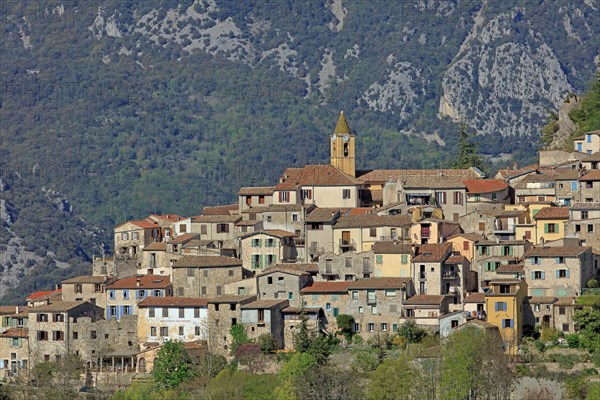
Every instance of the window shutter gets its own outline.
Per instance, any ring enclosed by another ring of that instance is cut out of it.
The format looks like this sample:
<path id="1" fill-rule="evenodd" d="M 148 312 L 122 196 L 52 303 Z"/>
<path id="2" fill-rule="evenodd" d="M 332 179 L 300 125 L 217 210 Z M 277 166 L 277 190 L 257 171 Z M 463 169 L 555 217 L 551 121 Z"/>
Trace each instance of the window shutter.
<path id="1" fill-rule="evenodd" d="M 570 270 L 568 269 L 566 269 L 566 278 L 570 278 Z"/>
<path id="2" fill-rule="evenodd" d="M 495 311 L 499 311 L 499 304 L 497 301 L 495 304 Z"/>
<path id="3" fill-rule="evenodd" d="M 557 269 L 556 272 L 556 278 L 559 278 L 560 270 Z"/>
<path id="4" fill-rule="evenodd" d="M 406 256 L 405 254 L 401 256 L 401 262 L 402 264 L 406 264 L 407 262 L 407 254 Z"/>
<path id="5" fill-rule="evenodd" d="M 557 223 L 553 225 L 555 225 L 555 233 L 559 233 L 559 224 Z"/>
<path id="6" fill-rule="evenodd" d="M 541 275 L 542 280 L 545 280 L 545 272 L 543 271 L 542 270 Z"/>
<path id="7" fill-rule="evenodd" d="M 544 223 L 544 233 L 548 233 L 548 225 L 550 225 L 546 223 L 545 225 Z"/>
<path id="8" fill-rule="evenodd" d="M 513 256 L 513 248 L 511 245 L 509 248 L 509 256 Z"/>
<path id="9" fill-rule="evenodd" d="M 531 273 L 531 279 L 534 280 L 535 278 L 535 273 L 533 270 Z"/>
<path id="10" fill-rule="evenodd" d="M 308 190 L 308 198 L 310 201 L 312 194 L 312 190 Z"/>
<path id="11" fill-rule="evenodd" d="M 262 247 L 262 239 L 258 239 L 258 247 Z"/>
<path id="12" fill-rule="evenodd" d="M 281 190 L 279 193 L 278 191 L 278 196 L 279 202 L 282 202 L 283 198 Z"/>
<path id="13" fill-rule="evenodd" d="M 510 328 L 513 328 L 514 326 L 514 322 L 512 318 L 510 321 Z"/>

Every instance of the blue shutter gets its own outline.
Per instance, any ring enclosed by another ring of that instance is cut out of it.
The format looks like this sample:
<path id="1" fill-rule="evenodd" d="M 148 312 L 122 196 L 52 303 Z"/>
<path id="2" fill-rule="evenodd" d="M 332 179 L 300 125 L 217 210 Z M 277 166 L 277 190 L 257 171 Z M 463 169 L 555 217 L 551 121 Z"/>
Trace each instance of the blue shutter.
<path id="1" fill-rule="evenodd" d="M 556 273 L 556 278 L 559 278 L 560 269 L 559 271 L 557 268 Z"/>
<path id="2" fill-rule="evenodd" d="M 535 273 L 533 270 L 531 273 L 531 279 L 534 280 L 535 278 Z"/>
<path id="3" fill-rule="evenodd" d="M 566 269 L 566 278 L 570 278 L 570 270 L 568 269 Z"/>
<path id="4" fill-rule="evenodd" d="M 541 273 L 541 279 L 544 280 L 545 280 L 545 273 L 543 270 Z"/>
<path id="5" fill-rule="evenodd" d="M 571 184 L 571 190 L 577 190 L 577 181 L 572 181 Z"/>
<path id="6" fill-rule="evenodd" d="M 510 328 L 513 328 L 514 326 L 514 322 L 512 318 L 510 321 Z"/>
<path id="7" fill-rule="evenodd" d="M 496 302 L 495 305 L 495 311 L 499 311 L 499 302 Z"/>

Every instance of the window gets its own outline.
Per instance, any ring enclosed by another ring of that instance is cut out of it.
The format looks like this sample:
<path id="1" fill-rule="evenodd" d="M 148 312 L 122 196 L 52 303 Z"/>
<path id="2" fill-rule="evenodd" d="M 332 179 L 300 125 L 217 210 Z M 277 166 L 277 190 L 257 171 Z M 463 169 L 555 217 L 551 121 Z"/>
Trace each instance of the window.
<path id="1" fill-rule="evenodd" d="M 470 246 L 469 241 L 463 241 L 463 250 L 469 250 Z"/>
<path id="2" fill-rule="evenodd" d="M 157 334 L 157 328 L 155 326 L 151 326 L 150 329 L 150 336 L 151 336 L 155 337 Z"/>
<path id="3" fill-rule="evenodd" d="M 347 281 L 353 281 L 354 279 L 354 275 L 350 274 L 345 274 L 344 276 L 344 280 Z"/>
<path id="4" fill-rule="evenodd" d="M 351 197 L 351 193 L 350 189 L 343 189 L 343 199 L 350 199 Z"/>
<path id="5" fill-rule="evenodd" d="M 150 318 L 154 318 L 155 316 L 155 309 L 154 307 L 150 307 L 148 310 L 149 319 Z"/>
<path id="6" fill-rule="evenodd" d="M 228 233 L 229 231 L 229 224 L 225 223 L 219 223 L 221 224 L 217 224 L 217 233 Z"/>
<path id="7" fill-rule="evenodd" d="M 195 277 L 195 273 L 196 269 L 194 268 L 187 268 L 187 277 Z"/>
<path id="8" fill-rule="evenodd" d="M 396 290 L 394 289 L 386 289 L 385 292 L 385 296 L 388 297 L 395 297 L 396 295 Z"/>
<path id="9" fill-rule="evenodd" d="M 301 199 L 304 200 L 310 200 L 312 196 L 312 191 L 307 189 L 303 189 L 301 192 Z"/>
<path id="10" fill-rule="evenodd" d="M 168 336 L 168 327 L 160 327 L 160 336 L 164 336 L 162 337 Z"/>
<path id="11" fill-rule="evenodd" d="M 131 307 L 127 305 L 125 306 L 123 306 L 123 315 L 131 315 Z"/>
<path id="12" fill-rule="evenodd" d="M 326 311 L 330 311 L 331 309 L 331 305 L 330 303 L 326 303 Z"/>
<path id="13" fill-rule="evenodd" d="M 178 331 L 179 336 L 184 336 L 184 328 L 183 326 L 179 326 Z"/>
<path id="14" fill-rule="evenodd" d="M 178 310 L 179 314 L 179 318 L 185 318 L 185 309 L 182 307 L 181 306 Z"/>
<path id="15" fill-rule="evenodd" d="M 370 237 L 372 238 L 377 236 L 377 229 L 373 227 L 371 228 L 370 229 Z"/>
<path id="16" fill-rule="evenodd" d="M 559 233 L 559 231 L 558 224 L 544 224 L 544 232 L 547 233 Z"/>
<path id="17" fill-rule="evenodd" d="M 436 203 L 441 204 L 446 204 L 446 192 L 436 192 L 435 195 Z"/>
<path id="18" fill-rule="evenodd" d="M 377 306 L 374 305 L 370 307 L 371 309 L 371 314 L 373 315 L 377 315 L 378 313 L 378 311 Z"/>
<path id="19" fill-rule="evenodd" d="M 265 202 L 265 196 L 263 195 L 259 195 L 259 204 L 264 204 Z"/>
<path id="20" fill-rule="evenodd" d="M 561 315 L 565 315 L 566 311 L 566 308 L 562 306 L 560 307 L 559 308 L 559 314 Z"/>
<path id="21" fill-rule="evenodd" d="M 90 332 L 90 338 L 93 339 L 97 339 L 97 331 L 93 330 L 91 331 Z"/>
<path id="22" fill-rule="evenodd" d="M 354 289 L 351 293 L 351 297 L 353 300 L 357 300 L 359 297 L 359 292 L 355 290 Z"/>
<path id="23" fill-rule="evenodd" d="M 375 330 L 375 324 L 373 323 L 368 323 L 368 331 L 370 332 L 374 332 Z"/>
<path id="24" fill-rule="evenodd" d="M 289 300 L 293 300 L 294 299 L 294 295 L 293 292 L 288 292 L 288 298 Z"/>
<path id="25" fill-rule="evenodd" d="M 201 289 L 201 293 L 202 295 L 206 295 L 207 294 L 207 290 L 206 286 L 202 286 Z"/>
<path id="26" fill-rule="evenodd" d="M 113 300 L 116 299 L 116 294 L 115 290 L 109 290 L 109 299 Z"/>
<path id="27" fill-rule="evenodd" d="M 46 331 L 37 331 L 37 340 L 40 341 L 47 341 L 48 339 L 48 332 Z"/>
<path id="28" fill-rule="evenodd" d="M 64 332 L 62 331 L 53 331 L 53 340 L 56 341 L 63 341 L 64 339 Z"/>
<path id="29" fill-rule="evenodd" d="M 64 315 L 62 314 L 54 314 L 53 317 L 53 321 L 56 322 L 64 322 Z"/>
<path id="30" fill-rule="evenodd" d="M 592 143 L 592 136 L 591 134 L 587 134 L 586 137 L 587 144 L 588 143 Z"/>
<path id="31" fill-rule="evenodd" d="M 352 268 L 352 258 L 346 258 L 345 261 L 345 267 L 348 268 Z M 331 264 L 332 260 L 325 260 L 330 264 Z"/>
<path id="32" fill-rule="evenodd" d="M 495 305 L 495 311 L 506 311 L 507 309 L 507 303 L 505 302 L 496 302 Z"/>
<path id="33" fill-rule="evenodd" d="M 408 255 L 406 254 L 402 254 L 401 257 L 401 264 L 407 264 L 408 260 Z"/>
<path id="34" fill-rule="evenodd" d="M 162 310 L 162 317 L 169 317 L 169 309 L 167 307 L 163 307 Z"/>
<path id="35" fill-rule="evenodd" d="M 354 323 L 353 330 L 355 332 L 360 332 L 360 324 L 358 323 Z"/>
<path id="36" fill-rule="evenodd" d="M 122 293 L 123 293 L 123 299 L 128 299 L 129 297 L 129 291 L 125 289 Z"/>
<path id="37" fill-rule="evenodd" d="M 125 233 L 121 233 L 121 240 L 128 240 L 129 238 L 129 236 L 127 232 L 123 232 Z"/>
<path id="38" fill-rule="evenodd" d="M 255 238 L 257 239 L 252 239 L 252 247 L 261 247 L 261 239 L 259 239 Z"/>
<path id="39" fill-rule="evenodd" d="M 569 330 L 569 324 L 567 323 L 563 323 L 562 326 L 562 331 L 564 332 L 568 332 Z"/>
<path id="40" fill-rule="evenodd" d="M 74 286 L 74 290 L 76 294 L 78 293 L 82 293 L 82 285 L 80 284 L 75 284 Z"/>
<path id="41" fill-rule="evenodd" d="M 535 304 L 534 306 L 534 310 L 535 312 L 539 312 L 540 310 L 540 306 L 539 304 Z"/>
<path id="42" fill-rule="evenodd" d="M 202 235 L 206 235 L 207 233 L 207 225 L 203 224 L 200 227 L 201 233 Z"/>
<path id="43" fill-rule="evenodd" d="M 588 211 L 581 211 L 581 219 L 588 219 Z"/>
<path id="44" fill-rule="evenodd" d="M 388 331 L 388 324 L 386 323 L 381 323 L 381 331 L 386 332 Z"/>
<path id="45" fill-rule="evenodd" d="M 571 181 L 571 189 L 572 191 L 576 191 L 577 189 L 577 181 Z"/>
<path id="46" fill-rule="evenodd" d="M 375 290 L 367 290 L 367 300 L 368 302 L 372 302 L 376 300 L 376 294 Z"/>
<path id="47" fill-rule="evenodd" d="M 298 214 L 294 213 L 291 216 L 292 223 L 293 222 L 297 222 L 299 221 Z"/>
<path id="48" fill-rule="evenodd" d="M 556 270 L 556 278 L 569 278 L 569 270 L 567 269 L 558 269 L 560 270 Z"/>
<path id="49" fill-rule="evenodd" d="M 201 331 L 199 326 L 195 326 L 194 329 L 194 334 L 195 336 L 199 336 L 201 335 Z"/>
<path id="50" fill-rule="evenodd" d="M 479 231 L 485 231 L 486 227 L 486 226 L 485 222 L 479 222 L 478 227 Z"/>
<path id="51" fill-rule="evenodd" d="M 358 312 L 359 314 L 363 314 L 364 312 L 364 308 L 363 306 L 359 306 L 358 308 Z"/>
<path id="52" fill-rule="evenodd" d="M 532 271 L 532 280 L 545 280 L 545 272 L 543 271 Z"/>
<path id="53" fill-rule="evenodd" d="M 541 260 L 540 257 L 531 257 L 530 261 L 531 263 L 532 264 L 537 265 L 541 264 Z"/>
<path id="54" fill-rule="evenodd" d="M 587 231 L 588 233 L 592 233 L 593 231 L 593 226 L 592 224 L 588 224 L 587 227 Z"/>
<path id="55" fill-rule="evenodd" d="M 513 320 L 511 319 L 503 319 L 502 322 L 502 328 L 513 328 Z"/>
<path id="56" fill-rule="evenodd" d="M 290 200 L 289 192 L 285 191 L 281 192 L 279 192 L 279 202 L 289 202 Z"/>

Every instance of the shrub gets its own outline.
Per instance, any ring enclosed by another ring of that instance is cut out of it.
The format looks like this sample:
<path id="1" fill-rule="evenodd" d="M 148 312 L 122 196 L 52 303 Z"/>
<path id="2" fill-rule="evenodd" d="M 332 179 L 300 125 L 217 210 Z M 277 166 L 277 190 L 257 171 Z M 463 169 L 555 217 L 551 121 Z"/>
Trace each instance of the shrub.
<path id="1" fill-rule="evenodd" d="M 597 288 L 599 287 L 599 283 L 597 279 L 596 279 L 593 278 L 588 280 L 586 286 L 589 288 Z"/>
<path id="2" fill-rule="evenodd" d="M 417 327 L 413 321 L 407 321 L 401 325 L 398 330 L 398 336 L 403 337 L 407 343 L 420 343 L 427 335 L 427 331 L 421 328 Z"/>
<path id="3" fill-rule="evenodd" d="M 540 352 L 544 352 L 545 350 L 545 342 L 540 339 L 539 339 L 535 341 L 535 343 L 536 349 Z"/>
<path id="4" fill-rule="evenodd" d="M 568 335 L 565 337 L 568 344 L 569 348 L 578 348 L 580 344 L 580 339 L 578 334 L 576 333 Z"/>
<path id="5" fill-rule="evenodd" d="M 261 334 L 258 338 L 258 342 L 260 346 L 261 351 L 265 354 L 270 354 L 275 348 L 275 343 L 273 339 L 270 334 L 266 333 L 265 334 Z"/>
<path id="6" fill-rule="evenodd" d="M 529 375 L 530 371 L 528 366 L 526 365 L 520 364 L 522 365 L 517 365 L 515 371 L 518 376 L 525 376 Z"/>
<path id="7" fill-rule="evenodd" d="M 598 375 L 598 370 L 595 368 L 586 368 L 583 370 L 583 374 L 587 376 L 590 375 Z"/>
<path id="8" fill-rule="evenodd" d="M 345 314 L 339 314 L 336 318 L 337 325 L 339 329 L 339 333 L 344 335 L 348 341 L 352 339 L 352 328 L 355 320 L 353 316 Z"/>

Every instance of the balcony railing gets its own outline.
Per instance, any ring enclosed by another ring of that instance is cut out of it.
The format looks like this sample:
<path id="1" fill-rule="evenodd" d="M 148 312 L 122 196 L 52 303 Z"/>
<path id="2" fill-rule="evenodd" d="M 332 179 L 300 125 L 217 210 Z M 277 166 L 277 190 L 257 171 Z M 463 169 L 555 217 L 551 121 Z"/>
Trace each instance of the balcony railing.
<path id="1" fill-rule="evenodd" d="M 355 240 L 348 240 L 340 239 L 339 241 L 339 245 L 340 249 L 345 252 L 346 251 L 356 250 L 356 245 L 354 241 Z"/>
<path id="2" fill-rule="evenodd" d="M 419 275 L 419 280 L 426 280 L 426 273 L 424 272 L 420 272 Z"/>
<path id="3" fill-rule="evenodd" d="M 442 276 L 443 279 L 455 279 L 459 277 L 458 273 L 454 271 L 447 271 L 443 273 Z"/>

